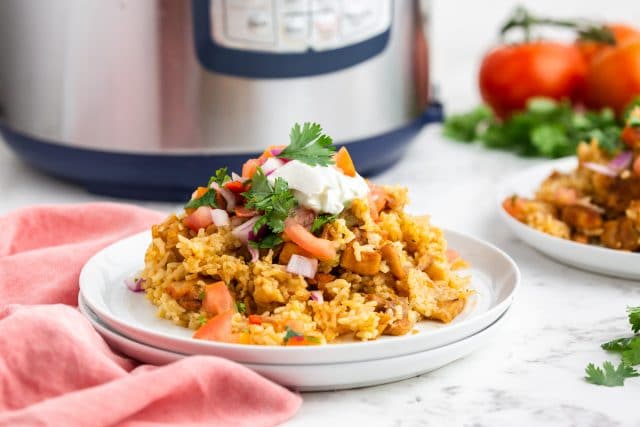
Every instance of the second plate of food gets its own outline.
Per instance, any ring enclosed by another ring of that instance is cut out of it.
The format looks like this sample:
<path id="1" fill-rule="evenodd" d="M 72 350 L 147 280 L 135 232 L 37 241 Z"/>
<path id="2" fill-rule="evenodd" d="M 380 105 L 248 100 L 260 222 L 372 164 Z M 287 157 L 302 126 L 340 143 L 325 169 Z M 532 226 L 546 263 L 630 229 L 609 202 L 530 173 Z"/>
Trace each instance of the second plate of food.
<path id="1" fill-rule="evenodd" d="M 547 162 L 527 169 L 508 178 L 499 191 L 497 199 L 499 212 L 507 226 L 523 241 L 548 256 L 566 264 L 589 271 L 617 277 L 635 280 L 640 279 L 640 254 L 632 252 L 611 249 L 600 246 L 572 241 L 547 234 L 521 222 L 506 212 L 503 206 L 503 202 L 514 195 L 526 198 L 533 198 L 541 183 L 555 171 L 563 173 L 569 173 L 577 167 L 579 161 L 574 157 L 570 157 Z"/>
<path id="2" fill-rule="evenodd" d="M 157 317 L 157 308 L 141 293 L 131 292 L 123 283 L 125 279 L 136 274 L 144 263 L 144 253 L 150 242 L 150 232 L 141 233 L 113 244 L 97 254 L 85 265 L 80 277 L 81 294 L 85 302 L 105 324 L 126 336 L 149 345 L 179 353 L 215 355 L 246 363 L 293 364 L 330 363 L 372 360 L 423 351 L 440 347 L 474 334 L 490 325 L 504 313 L 511 304 L 520 280 L 519 270 L 511 258 L 499 249 L 483 241 L 452 231 L 444 231 L 450 248 L 454 248 L 472 267 L 462 274 L 471 274 L 470 288 L 474 291 L 461 314 L 448 324 L 432 321 L 420 321 L 413 332 L 402 336 L 384 336 L 374 341 L 341 342 L 324 345 L 300 347 L 264 346 L 227 343 L 193 339 L 193 331 Z"/>

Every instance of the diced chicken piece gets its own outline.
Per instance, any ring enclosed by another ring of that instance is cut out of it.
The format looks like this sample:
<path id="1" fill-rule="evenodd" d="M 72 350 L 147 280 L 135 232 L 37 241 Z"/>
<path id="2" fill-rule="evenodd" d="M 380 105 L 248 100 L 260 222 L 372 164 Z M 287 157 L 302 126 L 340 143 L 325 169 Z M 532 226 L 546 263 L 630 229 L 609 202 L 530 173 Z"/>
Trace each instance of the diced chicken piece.
<path id="1" fill-rule="evenodd" d="M 633 224 L 633 221 L 628 218 L 623 218 L 621 219 L 608 221 L 604 223 L 604 231 L 601 237 L 602 243 L 606 246 L 613 249 L 618 249 L 632 251 L 637 251 L 640 247 L 640 234 Z"/>
<path id="2" fill-rule="evenodd" d="M 186 282 L 182 281 L 180 282 L 173 282 L 167 286 L 166 290 L 169 295 L 178 302 L 179 305 L 188 310 L 198 310 L 202 306 L 198 289 L 193 282 Z"/>
<path id="3" fill-rule="evenodd" d="M 290 260 L 292 255 L 299 255 L 307 257 L 313 257 L 309 253 L 294 243 L 290 242 L 285 242 L 282 247 L 278 260 L 281 265 L 287 265 Z"/>
<path id="4" fill-rule="evenodd" d="M 445 323 L 448 323 L 454 319 L 463 309 L 465 305 L 465 301 L 461 299 L 439 302 L 437 307 L 431 314 L 430 318 L 434 319 L 439 320 Z"/>
<path id="5" fill-rule="evenodd" d="M 582 205 L 571 205 L 562 208 L 562 220 L 573 227 L 582 230 L 588 230 L 601 229 L 603 222 L 601 214 L 593 209 Z"/>
<path id="6" fill-rule="evenodd" d="M 381 252 L 382 256 L 388 265 L 391 272 L 397 279 L 401 280 L 406 277 L 406 272 L 403 266 L 401 261 L 401 257 L 398 249 L 394 245 L 390 244 L 386 244 L 381 248 Z"/>
<path id="7" fill-rule="evenodd" d="M 342 255 L 340 262 L 341 267 L 360 275 L 374 275 L 378 273 L 380 269 L 381 257 L 380 253 L 373 251 L 360 251 L 360 260 L 357 259 L 353 245 L 350 245 L 346 247 Z"/>
<path id="8" fill-rule="evenodd" d="M 381 312 L 389 311 L 397 318 L 388 325 L 383 332 L 384 335 L 403 335 L 409 332 L 413 328 L 413 323 L 409 316 L 409 305 L 406 298 L 393 297 L 391 301 L 377 295 L 371 294 L 367 296 L 367 301 L 376 301 L 376 311 Z"/>

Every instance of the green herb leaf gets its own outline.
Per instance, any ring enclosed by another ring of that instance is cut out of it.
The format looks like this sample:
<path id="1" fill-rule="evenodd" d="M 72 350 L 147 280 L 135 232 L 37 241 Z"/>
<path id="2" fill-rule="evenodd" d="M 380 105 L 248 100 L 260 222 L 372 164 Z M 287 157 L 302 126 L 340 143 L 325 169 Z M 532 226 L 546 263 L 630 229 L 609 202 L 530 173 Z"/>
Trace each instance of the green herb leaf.
<path id="1" fill-rule="evenodd" d="M 199 293 L 198 298 L 198 299 L 202 301 L 203 300 L 204 300 L 205 295 L 205 291 L 203 290 Z"/>
<path id="2" fill-rule="evenodd" d="M 197 319 L 201 326 L 205 324 L 208 320 L 206 316 L 204 315 L 200 315 Z"/>
<path id="3" fill-rule="evenodd" d="M 218 184 L 218 185 L 222 187 L 225 183 L 231 181 L 231 177 L 228 174 L 228 167 L 224 167 L 217 170 L 216 171 L 214 176 L 210 177 L 207 187 L 211 187 L 211 184 L 214 182 Z"/>
<path id="4" fill-rule="evenodd" d="M 285 335 L 283 339 L 285 344 L 293 337 L 299 336 L 303 336 L 287 326 Z"/>
<path id="5" fill-rule="evenodd" d="M 236 304 L 235 302 L 237 312 L 243 314 L 246 312 L 246 305 L 244 302 L 240 301 L 236 301 Z"/>
<path id="6" fill-rule="evenodd" d="M 294 125 L 290 134 L 290 144 L 276 157 L 293 160 L 298 160 L 309 165 L 313 166 L 317 165 L 326 166 L 333 164 L 333 154 L 335 150 L 332 139 L 323 133 L 320 124 L 305 122 L 301 128 L 299 124 Z"/>
<path id="7" fill-rule="evenodd" d="M 485 106 L 479 106 L 470 112 L 466 113 L 448 116 L 445 121 L 443 128 L 443 132 L 446 137 L 463 142 L 472 142 L 476 140 L 480 131 L 480 127 L 491 119 L 493 119 L 493 115 L 490 109 Z"/>
<path id="8" fill-rule="evenodd" d="M 634 333 L 638 333 L 640 330 L 640 306 L 636 307 L 629 307 L 627 308 L 628 316 L 629 321 L 632 327 L 632 329 Z"/>
<path id="9" fill-rule="evenodd" d="M 618 386 L 623 386 L 626 378 L 636 377 L 640 375 L 635 369 L 621 362 L 616 369 L 611 362 L 607 361 L 603 363 L 603 369 L 598 367 L 591 363 L 585 368 L 586 375 L 585 380 L 592 384 L 611 387 Z"/>
<path id="10" fill-rule="evenodd" d="M 253 241 L 252 246 L 260 248 L 270 248 L 282 243 L 282 239 L 278 236 L 272 236 L 284 232 L 284 222 L 292 212 L 296 206 L 297 202 L 292 192 L 289 190 L 287 182 L 281 178 L 277 177 L 272 186 L 260 167 L 253 176 L 251 180 L 251 188 L 243 194 L 247 201 L 245 206 L 250 209 L 254 209 L 258 211 L 262 214 L 262 218 L 254 224 L 254 233 L 258 233 L 263 226 L 267 226 L 270 233 L 259 241 Z"/>
<path id="11" fill-rule="evenodd" d="M 621 338 L 610 341 L 605 343 L 601 345 L 601 348 L 608 351 L 615 352 L 621 352 L 631 349 L 631 342 L 638 341 L 640 344 L 640 337 L 636 336 L 633 337 Z"/>
<path id="12" fill-rule="evenodd" d="M 185 209 L 195 209 L 202 206 L 209 206 L 215 208 L 217 207 L 216 198 L 216 193 L 214 189 L 209 189 L 204 195 L 199 198 L 190 200 L 185 206 Z"/>
<path id="13" fill-rule="evenodd" d="M 283 243 L 283 239 L 279 236 L 275 234 L 271 233 L 262 238 L 260 241 L 249 241 L 249 245 L 255 248 L 260 249 L 269 249 L 277 246 Z"/>
<path id="14" fill-rule="evenodd" d="M 537 148 L 539 153 L 546 157 L 559 157 L 571 154 L 575 152 L 575 144 L 570 141 L 564 129 L 558 125 L 551 125 L 543 124 L 532 128 L 530 137 L 532 145 Z"/>
<path id="15" fill-rule="evenodd" d="M 640 340 L 632 340 L 629 345 L 629 349 L 622 352 L 622 360 L 626 365 L 633 366 L 640 364 Z"/>
<path id="16" fill-rule="evenodd" d="M 333 222 L 337 217 L 337 215 L 327 214 L 321 214 L 315 217 L 311 227 L 311 233 L 315 233 L 321 230 L 325 224 Z"/>

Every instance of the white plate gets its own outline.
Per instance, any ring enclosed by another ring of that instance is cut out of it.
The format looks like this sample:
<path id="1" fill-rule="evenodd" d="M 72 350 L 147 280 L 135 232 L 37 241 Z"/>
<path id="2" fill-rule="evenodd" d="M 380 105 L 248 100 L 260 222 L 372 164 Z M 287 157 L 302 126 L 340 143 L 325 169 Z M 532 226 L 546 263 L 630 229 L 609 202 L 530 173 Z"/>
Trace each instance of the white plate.
<path id="1" fill-rule="evenodd" d="M 397 337 L 385 337 L 369 342 L 355 342 L 306 347 L 287 347 L 228 344 L 190 338 L 194 331 L 174 325 L 170 321 L 156 317 L 156 307 L 149 302 L 142 293 L 131 293 L 123 283 L 124 278 L 133 276 L 143 265 L 143 257 L 150 240 L 148 233 L 142 233 L 123 240 L 104 249 L 89 260 L 80 274 L 80 289 L 85 302 L 104 323 L 120 333 L 140 342 L 179 353 L 216 355 L 240 362 L 279 364 L 299 364 L 332 363 L 377 359 L 422 351 L 439 347 L 469 336 L 487 327 L 503 314 L 510 305 L 520 279 L 520 273 L 514 262 L 500 250 L 482 241 L 453 232 L 445 232 L 450 247 L 455 249 L 472 264 L 472 286 L 476 291 L 463 312 L 450 324 L 429 321 L 421 322 L 416 326 L 420 333 Z"/>
<path id="2" fill-rule="evenodd" d="M 486 345 L 499 331 L 508 312 L 506 312 L 489 326 L 476 334 L 440 348 L 394 357 L 367 361 L 329 364 L 292 365 L 274 364 L 255 364 L 243 363 L 243 365 L 284 386 L 302 391 L 315 391 L 345 389 L 377 385 L 414 377 L 434 370 L 468 355 L 482 346 Z M 156 365 L 168 364 L 189 356 L 143 344 L 119 334 L 100 321 L 83 302 L 80 297 L 79 306 L 81 311 L 110 346 L 124 354 L 139 361 Z"/>
<path id="3" fill-rule="evenodd" d="M 577 167 L 577 161 L 575 157 L 550 161 L 540 165 L 529 168 L 508 178 L 498 193 L 498 208 L 501 216 L 513 232 L 522 240 L 548 256 L 566 264 L 594 272 L 629 279 L 640 279 L 640 254 L 620 251 L 592 245 L 582 244 L 552 236 L 525 225 L 512 217 L 502 208 L 502 203 L 505 198 L 515 194 L 525 197 L 533 197 L 540 184 L 555 170 L 562 172 L 569 172 Z"/>

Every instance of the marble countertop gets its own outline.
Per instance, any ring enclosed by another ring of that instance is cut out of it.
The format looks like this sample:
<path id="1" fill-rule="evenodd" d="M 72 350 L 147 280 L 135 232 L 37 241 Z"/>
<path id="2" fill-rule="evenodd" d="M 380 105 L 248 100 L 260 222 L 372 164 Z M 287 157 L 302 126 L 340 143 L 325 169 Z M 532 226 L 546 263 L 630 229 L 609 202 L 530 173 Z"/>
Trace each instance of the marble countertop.
<path id="1" fill-rule="evenodd" d="M 523 283 L 500 335 L 482 350 L 439 370 L 416 378 L 381 386 L 338 392 L 305 393 L 303 407 L 287 425 L 313 426 L 342 425 L 349 419 L 353 425 L 385 426 L 442 425 L 488 426 L 512 424 L 516 419 L 519 425 L 558 425 L 595 426 L 640 425 L 640 413 L 631 402 L 640 392 L 640 380 L 632 379 L 622 388 L 606 388 L 591 385 L 582 380 L 584 367 L 590 362 L 600 363 L 609 357 L 598 346 L 602 342 L 628 333 L 625 306 L 640 303 L 640 284 L 575 270 L 547 258 L 516 239 L 501 222 L 496 213 L 495 187 L 506 175 L 541 161 L 519 158 L 507 153 L 489 151 L 477 146 L 460 144 L 444 140 L 436 124 L 421 131 L 403 161 L 375 179 L 383 183 L 398 183 L 409 186 L 412 201 L 409 210 L 415 213 L 430 213 L 436 224 L 478 236 L 495 244 L 511 255 L 521 268 Z M 0 213 L 35 203 L 79 202 L 106 199 L 89 193 L 74 185 L 50 179 L 17 161 L 4 145 L 0 145 Z M 145 203 L 149 207 L 168 211 L 178 208 L 173 204 Z"/>

